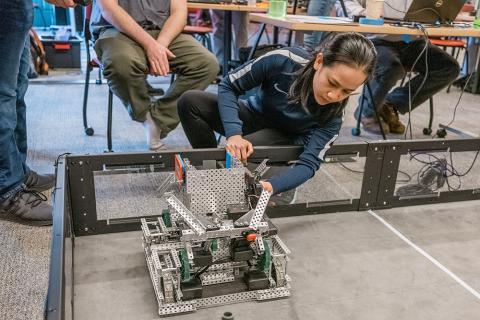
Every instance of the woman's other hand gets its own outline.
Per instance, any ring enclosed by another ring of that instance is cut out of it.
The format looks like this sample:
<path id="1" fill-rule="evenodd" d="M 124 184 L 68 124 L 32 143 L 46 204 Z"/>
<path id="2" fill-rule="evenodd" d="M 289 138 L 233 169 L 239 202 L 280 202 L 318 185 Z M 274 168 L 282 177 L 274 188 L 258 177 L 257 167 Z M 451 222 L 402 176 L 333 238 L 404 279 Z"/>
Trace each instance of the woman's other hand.
<path id="1" fill-rule="evenodd" d="M 241 135 L 236 135 L 229 137 L 227 140 L 226 146 L 226 150 L 241 161 L 241 162 L 245 163 L 250 155 L 253 153 L 253 146 L 249 141 L 244 139 Z"/>

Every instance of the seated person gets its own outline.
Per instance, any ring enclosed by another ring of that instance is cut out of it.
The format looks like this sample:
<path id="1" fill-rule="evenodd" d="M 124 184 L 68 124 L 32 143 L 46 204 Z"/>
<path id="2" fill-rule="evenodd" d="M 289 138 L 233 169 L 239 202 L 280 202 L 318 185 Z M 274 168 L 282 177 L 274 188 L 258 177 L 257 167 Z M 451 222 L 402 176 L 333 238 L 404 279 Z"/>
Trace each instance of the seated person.
<path id="1" fill-rule="evenodd" d="M 223 79 L 219 85 L 218 95 L 199 91 L 187 91 L 179 100 L 178 109 L 183 128 L 193 148 L 211 148 L 217 146 L 214 132 L 219 132 L 227 138 L 226 149 L 243 162 L 253 153 L 253 146 L 266 145 L 302 145 L 305 149 L 294 166 L 262 183 L 267 191 L 278 193 L 293 189 L 311 178 L 319 168 L 326 152 L 338 136 L 342 121 L 345 106 L 349 95 L 365 82 L 373 70 L 376 56 L 373 44 L 362 35 L 355 33 L 332 33 L 320 44 L 318 53 L 311 57 L 307 52 L 297 48 L 288 48 L 272 51 L 236 69 Z M 238 97 L 254 87 L 258 87 L 256 94 L 245 101 Z"/>
<path id="2" fill-rule="evenodd" d="M 238 59 L 238 55 L 239 49 L 248 46 L 248 34 L 249 16 L 248 12 L 234 12 L 232 14 L 233 35 L 232 40 L 233 47 L 232 56 L 233 59 Z M 225 27 L 224 16 L 225 12 L 218 10 L 211 10 L 211 15 L 212 25 L 214 29 L 213 36 L 213 50 L 220 64 L 223 63 L 224 55 L 224 47 L 223 38 Z"/>
<path id="3" fill-rule="evenodd" d="M 308 2 L 308 6 L 307 13 L 310 16 L 330 16 L 332 10 L 335 6 L 336 0 L 313 0 Z M 324 36 L 329 33 L 323 32 L 312 32 L 304 35 L 304 48 L 310 52 L 314 52 Z"/>
<path id="4" fill-rule="evenodd" d="M 455 80 L 459 73 L 459 66 L 456 60 L 449 54 L 435 45 L 428 44 L 428 74 L 425 83 L 421 86 L 427 71 L 425 64 L 425 52 L 421 53 L 425 47 L 425 41 L 423 37 L 408 37 L 397 35 L 376 34 L 369 37 L 373 42 L 376 48 L 378 57 L 373 79 L 369 82 L 372 90 L 373 97 L 373 105 L 370 95 L 366 93 L 362 115 L 359 115 L 359 107 L 355 112 L 355 117 L 361 116 L 361 122 L 365 130 L 375 133 L 380 133 L 380 127 L 375 117 L 373 106 L 374 104 L 377 109 L 382 127 L 385 133 L 403 134 L 405 130 L 405 126 L 399 119 L 398 113 L 404 114 L 409 112 L 409 85 L 411 89 L 411 109 L 413 110 Z M 402 19 L 412 0 L 402 0 L 384 4 L 384 17 Z M 357 15 L 365 15 L 366 0 L 345 0 L 345 5 L 350 16 Z M 414 65 L 413 72 L 418 74 L 410 80 L 410 84 L 407 82 L 402 86 L 390 91 L 398 81 L 404 78 Z M 359 98 L 359 105 L 363 97 Z"/>
<path id="5" fill-rule="evenodd" d="M 187 21 L 187 8 L 185 0 L 163 0 L 149 1 L 127 0 L 95 0 L 91 20 L 96 52 L 104 67 L 104 74 L 112 91 L 118 96 L 127 109 L 132 119 L 143 123 L 146 129 L 147 141 L 151 150 L 160 150 L 166 148 L 161 139 L 178 126 L 177 100 L 180 95 L 190 89 L 204 90 L 215 78 L 219 69 L 215 56 L 191 36 L 181 33 Z M 156 76 L 164 76 L 173 71 L 177 77 L 164 96 L 152 103 L 149 96 L 145 77 L 149 74 Z"/>

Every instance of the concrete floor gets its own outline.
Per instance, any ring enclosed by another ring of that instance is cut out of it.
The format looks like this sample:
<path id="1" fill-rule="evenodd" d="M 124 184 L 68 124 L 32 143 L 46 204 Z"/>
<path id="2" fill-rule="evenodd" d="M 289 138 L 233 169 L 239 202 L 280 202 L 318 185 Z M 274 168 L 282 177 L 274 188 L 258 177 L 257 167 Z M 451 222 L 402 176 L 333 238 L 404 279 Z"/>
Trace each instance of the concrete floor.
<path id="1" fill-rule="evenodd" d="M 328 319 L 449 319 L 478 319 L 480 312 L 480 227 L 480 202 L 463 202 L 458 203 L 390 209 L 375 212 L 381 217 L 476 291 L 477 297 L 470 293 L 449 275 L 415 250 L 386 227 L 368 212 L 351 212 L 278 219 L 274 220 L 280 231 L 280 235 L 292 252 L 288 268 L 289 274 L 292 278 L 292 296 L 287 299 L 264 302 L 251 302 L 199 310 L 194 313 L 172 317 L 172 319 L 220 319 L 225 311 L 233 312 L 235 319 Z M 141 236 L 139 232 L 130 232 L 77 238 L 75 252 L 75 319 L 157 319 L 157 306 L 141 246 Z"/>

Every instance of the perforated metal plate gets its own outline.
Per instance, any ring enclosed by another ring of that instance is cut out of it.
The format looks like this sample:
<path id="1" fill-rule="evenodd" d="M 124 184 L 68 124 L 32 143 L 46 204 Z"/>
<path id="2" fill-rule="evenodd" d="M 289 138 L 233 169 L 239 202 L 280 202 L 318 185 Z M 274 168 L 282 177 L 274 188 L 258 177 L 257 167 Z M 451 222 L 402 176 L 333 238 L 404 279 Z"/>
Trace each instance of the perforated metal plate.
<path id="1" fill-rule="evenodd" d="M 263 190 L 260 196 L 256 206 L 255 211 L 250 221 L 249 226 L 253 229 L 257 229 L 259 224 L 261 221 L 265 212 L 271 193 L 265 190 Z"/>
<path id="2" fill-rule="evenodd" d="M 171 207 L 181 216 L 184 220 L 197 234 L 201 235 L 205 233 L 205 228 L 199 222 L 196 218 L 174 195 L 170 195 L 166 200 Z"/>
<path id="3" fill-rule="evenodd" d="M 187 178 L 186 191 L 190 197 L 190 210 L 195 213 L 218 213 L 225 212 L 227 205 L 234 204 L 244 204 L 245 200 L 244 191 L 246 186 L 245 181 L 245 170 L 242 166 L 241 168 L 204 170 L 188 171 Z"/>

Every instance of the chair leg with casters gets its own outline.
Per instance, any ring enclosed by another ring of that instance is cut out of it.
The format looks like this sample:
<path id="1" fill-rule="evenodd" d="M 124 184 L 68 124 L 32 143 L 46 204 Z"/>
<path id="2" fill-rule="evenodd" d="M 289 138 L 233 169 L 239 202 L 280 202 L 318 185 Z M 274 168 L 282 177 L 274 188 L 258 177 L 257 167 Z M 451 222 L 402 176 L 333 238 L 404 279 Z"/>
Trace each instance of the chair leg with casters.
<path id="1" fill-rule="evenodd" d="M 84 130 L 87 136 L 91 136 L 95 133 L 93 128 L 88 126 L 87 115 L 88 92 L 89 88 L 90 73 L 92 69 L 92 68 L 89 63 L 87 61 L 86 76 L 84 89 L 83 106 L 83 120 Z"/>
<path id="2" fill-rule="evenodd" d="M 447 134 L 447 133 L 446 129 L 442 128 L 439 128 L 436 133 L 436 137 L 437 136 L 440 138 L 445 138 Z"/>
<path id="3" fill-rule="evenodd" d="M 111 90 L 109 88 L 108 102 L 107 131 L 107 150 L 104 152 L 113 152 L 112 147 L 112 116 L 113 98 L 113 94 Z"/>
<path id="4" fill-rule="evenodd" d="M 432 124 L 434 115 L 433 104 L 433 98 L 432 96 L 429 100 L 429 105 L 430 113 L 428 127 L 424 128 L 423 130 L 423 134 L 426 135 L 431 135 L 432 131 Z"/>
<path id="5" fill-rule="evenodd" d="M 359 109 L 358 117 L 356 125 L 356 127 L 352 128 L 351 133 L 354 136 L 360 136 L 361 132 L 360 126 L 361 124 L 361 117 L 363 112 L 365 97 L 365 86 L 364 86 L 362 94 L 362 97 Z"/>
<path id="6" fill-rule="evenodd" d="M 373 103 L 373 94 L 370 86 L 367 82 L 364 86 L 362 94 L 362 98 L 360 106 L 359 114 L 358 115 L 357 124 L 355 128 L 354 129 L 353 127 L 351 132 L 353 136 L 359 136 L 361 132 L 360 128 L 361 120 L 361 116 L 362 116 L 365 97 L 366 90 L 368 90 L 368 92 Z M 375 105 L 373 105 L 374 114 L 380 129 L 380 130 L 383 140 L 386 140 L 386 136 L 382 126 L 381 123 L 379 115 Z"/>
<path id="7" fill-rule="evenodd" d="M 102 80 L 102 73 L 100 67 L 98 70 L 98 77 L 95 82 L 98 86 L 99 85 L 103 83 Z"/>

